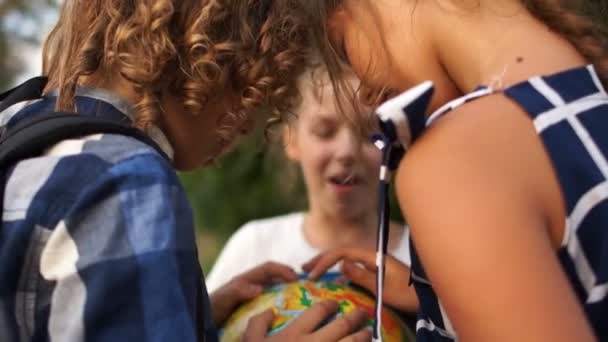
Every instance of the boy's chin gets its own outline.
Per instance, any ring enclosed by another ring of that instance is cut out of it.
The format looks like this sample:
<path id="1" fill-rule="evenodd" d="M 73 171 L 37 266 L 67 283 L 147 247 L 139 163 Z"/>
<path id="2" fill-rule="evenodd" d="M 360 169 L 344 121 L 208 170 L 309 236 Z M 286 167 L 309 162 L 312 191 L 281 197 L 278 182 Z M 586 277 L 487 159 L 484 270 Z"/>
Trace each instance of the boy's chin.
<path id="1" fill-rule="evenodd" d="M 214 159 L 212 158 L 201 158 L 189 157 L 189 158 L 176 154 L 174 159 L 173 166 L 179 171 L 184 172 L 193 171 L 201 168 L 206 167 L 212 164 Z"/>
<path id="2" fill-rule="evenodd" d="M 226 149 L 222 149 L 218 147 L 210 151 L 206 151 L 203 153 L 181 153 L 176 152 L 174 158 L 174 162 L 173 164 L 176 169 L 183 172 L 192 171 L 202 168 L 210 167 L 215 165 L 220 156 L 226 154 Z"/>
<path id="3" fill-rule="evenodd" d="M 349 220 L 354 219 L 359 219 L 364 211 L 361 204 L 354 200 L 350 201 L 335 201 L 332 206 L 333 211 L 339 216 Z"/>

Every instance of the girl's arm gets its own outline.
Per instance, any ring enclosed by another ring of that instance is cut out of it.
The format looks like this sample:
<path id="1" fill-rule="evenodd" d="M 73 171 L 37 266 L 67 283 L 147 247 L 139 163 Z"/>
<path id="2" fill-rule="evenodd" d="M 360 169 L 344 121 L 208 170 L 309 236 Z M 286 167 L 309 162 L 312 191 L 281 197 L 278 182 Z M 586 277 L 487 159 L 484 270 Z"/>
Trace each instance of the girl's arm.
<path id="1" fill-rule="evenodd" d="M 591 329 L 558 261 L 556 251 L 555 221 L 563 226 L 565 221 L 560 191 L 549 161 L 529 119 L 520 109 L 503 97 L 497 95 L 473 102 L 451 113 L 440 121 L 417 142 L 402 163 L 397 175 L 397 191 L 401 206 L 407 215 L 415 243 L 426 271 L 461 341 L 590 341 L 594 339 Z"/>

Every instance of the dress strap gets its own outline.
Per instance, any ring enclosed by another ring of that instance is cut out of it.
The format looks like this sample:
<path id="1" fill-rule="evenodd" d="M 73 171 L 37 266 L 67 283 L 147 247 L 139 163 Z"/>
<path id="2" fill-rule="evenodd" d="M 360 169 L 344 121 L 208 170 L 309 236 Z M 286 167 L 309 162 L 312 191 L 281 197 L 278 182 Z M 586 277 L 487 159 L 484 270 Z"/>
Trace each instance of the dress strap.
<path id="1" fill-rule="evenodd" d="M 476 90 L 461 97 L 453 100 L 447 103 L 438 109 L 429 116 L 426 122 L 426 127 L 430 126 L 438 119 L 449 112 L 464 104 L 479 98 L 495 93 L 495 89 L 491 87 L 487 86 L 483 86 L 476 89 Z"/>

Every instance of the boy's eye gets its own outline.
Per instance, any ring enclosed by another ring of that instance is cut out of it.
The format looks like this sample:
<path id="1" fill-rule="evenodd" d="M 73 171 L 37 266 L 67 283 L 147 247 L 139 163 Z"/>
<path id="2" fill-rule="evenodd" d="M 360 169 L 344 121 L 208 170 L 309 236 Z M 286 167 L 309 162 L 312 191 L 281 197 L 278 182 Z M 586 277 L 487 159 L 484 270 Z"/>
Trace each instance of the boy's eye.
<path id="1" fill-rule="evenodd" d="M 329 125 L 325 124 L 320 124 L 322 125 L 316 125 L 312 127 L 312 133 L 319 138 L 323 139 L 327 139 L 331 138 L 334 134 L 335 132 L 335 128 Z"/>

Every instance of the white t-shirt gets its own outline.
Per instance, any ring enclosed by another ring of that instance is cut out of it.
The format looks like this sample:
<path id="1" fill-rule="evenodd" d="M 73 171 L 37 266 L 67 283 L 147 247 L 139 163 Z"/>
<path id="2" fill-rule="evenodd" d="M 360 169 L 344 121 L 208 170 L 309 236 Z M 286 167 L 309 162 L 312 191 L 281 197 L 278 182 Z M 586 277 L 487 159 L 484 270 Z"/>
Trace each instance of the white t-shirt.
<path id="1" fill-rule="evenodd" d="M 256 220 L 247 223 L 234 233 L 224 247 L 210 272 L 205 280 L 208 291 L 212 292 L 230 280 L 235 276 L 258 265 L 268 261 L 279 262 L 293 267 L 296 272 L 303 272 L 300 266 L 322 252 L 309 244 L 303 232 L 304 213 L 294 213 L 285 215 L 266 219 Z M 398 247 L 389 253 L 409 266 L 410 262 L 409 243 L 409 230 L 406 228 Z M 337 271 L 337 265 L 330 271 Z"/>

